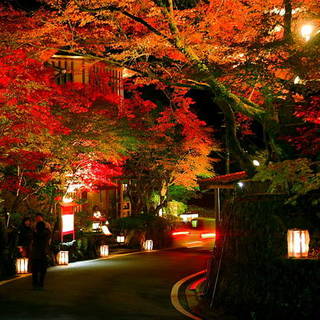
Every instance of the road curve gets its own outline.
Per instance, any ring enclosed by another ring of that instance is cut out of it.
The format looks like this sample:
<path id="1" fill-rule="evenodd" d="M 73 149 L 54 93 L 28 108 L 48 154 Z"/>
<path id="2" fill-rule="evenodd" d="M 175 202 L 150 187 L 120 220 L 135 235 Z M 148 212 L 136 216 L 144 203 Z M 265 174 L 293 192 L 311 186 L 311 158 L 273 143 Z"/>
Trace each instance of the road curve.
<path id="1" fill-rule="evenodd" d="M 197 272 L 206 268 L 208 253 L 179 249 L 181 250 L 166 250 L 155 252 L 122 256 L 112 259 L 78 262 L 65 267 L 57 267 L 50 269 L 47 275 L 44 291 L 34 291 L 31 287 L 31 277 L 25 278 L 0 286 L 0 320 L 22 320 L 41 319 L 45 320 L 108 319 L 126 320 L 131 319 L 142 320 L 147 319 L 158 320 L 162 319 L 175 320 L 188 319 L 173 308 L 170 301 L 170 292 L 173 285 L 182 278 L 192 273 Z"/>

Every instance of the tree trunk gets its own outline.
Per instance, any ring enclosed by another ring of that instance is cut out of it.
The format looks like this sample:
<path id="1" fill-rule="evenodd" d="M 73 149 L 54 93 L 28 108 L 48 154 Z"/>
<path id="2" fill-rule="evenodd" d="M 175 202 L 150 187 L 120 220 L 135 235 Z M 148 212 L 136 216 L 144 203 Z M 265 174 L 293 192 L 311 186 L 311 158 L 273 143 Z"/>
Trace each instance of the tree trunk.
<path id="1" fill-rule="evenodd" d="M 236 132 L 236 125 L 235 121 L 234 112 L 228 103 L 223 100 L 219 98 L 214 98 L 213 102 L 218 103 L 218 105 L 224 114 L 226 123 L 226 133 L 228 141 L 229 150 L 232 155 L 239 163 L 242 168 L 248 172 L 249 176 L 255 174 L 255 169 L 251 160 L 249 157 L 248 153 L 243 150 L 238 139 Z"/>

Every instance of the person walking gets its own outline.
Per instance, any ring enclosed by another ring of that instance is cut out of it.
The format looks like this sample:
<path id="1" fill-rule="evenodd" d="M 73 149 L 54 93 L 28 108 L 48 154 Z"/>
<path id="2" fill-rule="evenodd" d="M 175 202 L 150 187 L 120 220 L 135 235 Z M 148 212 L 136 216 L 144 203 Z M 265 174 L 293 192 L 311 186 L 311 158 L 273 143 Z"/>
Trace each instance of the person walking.
<path id="1" fill-rule="evenodd" d="M 25 258 L 30 258 L 30 253 L 32 240 L 33 236 L 33 232 L 31 224 L 31 220 L 30 217 L 25 217 L 23 220 L 21 225 L 18 230 L 18 247 L 22 257 Z"/>
<path id="2" fill-rule="evenodd" d="M 49 252 L 49 245 L 51 234 L 44 221 L 40 221 L 36 224 L 33 236 L 32 246 L 31 253 L 31 262 L 32 280 L 32 284 L 34 289 L 42 289 L 44 285 L 44 281 L 47 269 L 47 256 Z"/>

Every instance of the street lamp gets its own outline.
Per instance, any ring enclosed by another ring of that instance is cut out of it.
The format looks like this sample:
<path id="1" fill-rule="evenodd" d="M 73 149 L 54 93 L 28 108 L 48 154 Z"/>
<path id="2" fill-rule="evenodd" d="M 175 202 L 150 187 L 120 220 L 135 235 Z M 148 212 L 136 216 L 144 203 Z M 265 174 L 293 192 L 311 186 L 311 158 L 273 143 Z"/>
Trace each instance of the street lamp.
<path id="1" fill-rule="evenodd" d="M 244 183 L 240 181 L 240 182 L 237 183 L 240 188 L 243 188 L 244 184 Z"/>
<path id="2" fill-rule="evenodd" d="M 312 32 L 313 34 L 314 26 L 309 24 L 306 24 L 302 26 L 300 31 L 302 36 L 305 40 L 305 41 L 309 41 L 311 38 Z"/>

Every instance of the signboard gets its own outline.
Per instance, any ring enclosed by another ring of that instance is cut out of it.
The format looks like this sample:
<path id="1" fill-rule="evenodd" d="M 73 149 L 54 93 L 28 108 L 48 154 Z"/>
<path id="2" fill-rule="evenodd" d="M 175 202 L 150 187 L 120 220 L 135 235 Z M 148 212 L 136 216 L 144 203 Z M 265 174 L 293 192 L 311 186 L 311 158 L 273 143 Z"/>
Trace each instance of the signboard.
<path id="1" fill-rule="evenodd" d="M 72 233 L 74 230 L 74 214 L 65 214 L 63 215 L 62 216 L 62 233 L 65 234 Z"/>
<path id="2" fill-rule="evenodd" d="M 61 219 L 62 223 L 61 232 L 61 241 L 65 240 L 63 239 L 65 235 L 73 234 L 72 235 L 72 239 L 74 240 L 75 239 L 74 220 L 74 208 L 78 205 L 74 203 L 62 203 L 60 204 L 61 210 Z"/>

